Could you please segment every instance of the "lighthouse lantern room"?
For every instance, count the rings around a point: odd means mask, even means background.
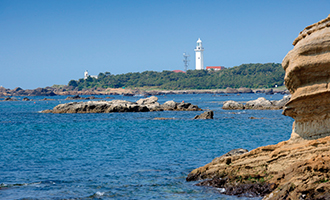
[[[204,49],[202,45],[202,40],[201,42],[200,37],[197,42],[197,44],[195,50],[195,58],[196,70],[202,70],[204,69],[203,60],[203,53]]]

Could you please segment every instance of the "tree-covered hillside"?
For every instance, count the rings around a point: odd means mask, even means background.
[[[268,88],[273,87],[276,85],[280,86],[283,85],[285,72],[282,68],[281,64],[271,63],[262,64],[256,63],[258,64],[242,64],[242,65],[218,71],[196,70],[189,70],[185,73],[177,73],[170,71],[166,71],[160,72],[150,71],[113,75],[110,72],[100,73],[97,79],[89,77],[87,79],[71,80],[68,85],[78,89],[78,90],[90,88],[119,88],[123,87],[130,88],[134,88],[149,87],[163,89],[223,89],[228,87],[237,88],[241,87],[254,88]]]

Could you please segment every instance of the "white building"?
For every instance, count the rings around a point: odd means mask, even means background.
[[[92,78],[96,78],[97,80],[98,76],[94,75],[89,75],[88,71],[86,70],[84,73],[84,79],[86,79],[90,76]]]
[[[196,68],[194,69],[198,70],[202,70],[204,69],[203,60],[203,53],[204,49],[202,45],[202,40],[201,42],[200,37],[197,42],[197,44],[195,50],[195,62]]]

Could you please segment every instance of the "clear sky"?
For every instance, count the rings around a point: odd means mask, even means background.
[[[50,86],[57,84],[66,84],[72,79],[82,78],[85,70],[94,75],[108,71],[114,74],[119,74],[131,72],[156,71],[184,69],[182,52],[190,53],[190,64],[189,69],[194,69],[194,50],[198,37],[203,41],[204,50],[204,66],[219,66],[231,67],[246,63],[266,63],[271,62],[280,63],[289,50],[293,49],[292,42],[305,27],[327,17],[330,12],[330,0],[302,0],[203,0],[52,0],[0,0],[0,86],[12,89],[16,87],[27,89]]]

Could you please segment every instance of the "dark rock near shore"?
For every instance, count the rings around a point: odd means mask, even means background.
[[[25,97],[21,100],[24,101],[30,101],[30,99],[26,97]]]
[[[166,102],[162,105],[157,102],[158,98],[153,96],[145,99],[141,99],[136,102],[131,102],[123,100],[101,101],[76,102],[72,102],[64,104],[60,104],[54,107],[53,110],[46,110],[42,113],[101,113],[122,112],[137,112],[160,111],[168,110],[179,111],[197,111],[201,110],[199,107],[190,103],[183,103],[185,102],[178,103],[171,101]]]
[[[2,101],[18,101],[16,98],[12,97],[7,97]]]
[[[87,100],[96,99],[100,99],[93,96],[87,97],[85,97],[87,98],[83,97],[78,96],[80,95],[76,95],[72,97],[68,97],[64,100]]]
[[[225,178],[215,177],[210,180],[203,181],[195,185],[198,186],[204,186],[211,187],[220,188],[219,192],[223,194],[229,195],[233,195],[241,197],[243,196],[248,197],[261,197],[265,196],[270,193],[276,188],[276,184],[264,183],[251,183],[253,182],[248,183],[234,184],[229,181],[228,182],[228,178]]]
[[[214,113],[213,111],[205,111],[205,112],[199,115],[197,115],[193,118],[196,119],[213,119]]]

